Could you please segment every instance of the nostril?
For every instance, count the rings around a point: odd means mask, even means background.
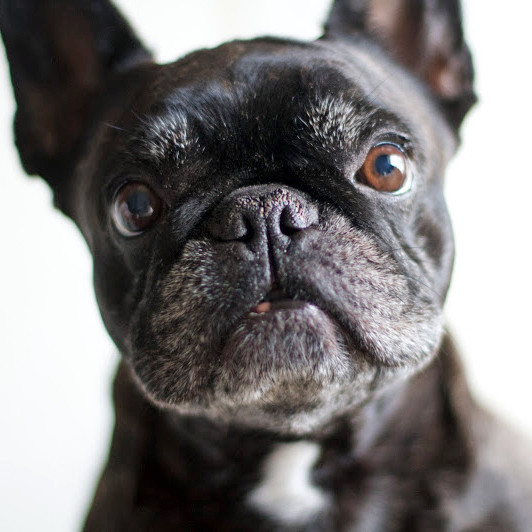
[[[255,234],[255,230],[252,222],[246,214],[246,213],[236,211],[229,214],[225,219],[221,216],[211,223],[209,227],[210,233],[216,238],[223,241],[233,241],[248,242],[252,240]]]
[[[309,227],[317,222],[317,213],[315,213],[313,209],[299,209],[292,205],[286,205],[282,211],[279,220],[280,229],[283,234],[290,236]]]
[[[242,242],[247,243],[251,241],[255,235],[255,231],[252,223],[247,216],[243,215],[242,214],[240,223],[238,229],[238,231],[234,233],[234,237],[233,240]]]
[[[282,233],[288,236],[292,236],[293,234],[301,230],[298,224],[293,215],[292,209],[288,207],[285,207],[282,212],[279,220],[280,224],[280,229]]]

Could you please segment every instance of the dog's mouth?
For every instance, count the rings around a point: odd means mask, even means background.
[[[287,295],[286,293],[277,282],[274,282],[269,290],[256,306],[251,308],[250,313],[252,315],[257,315],[264,314],[281,310],[285,310],[296,309],[304,307],[308,302],[302,300],[292,296]]]
[[[312,268],[303,265],[299,271],[280,272],[279,280],[250,272],[249,281],[233,291],[192,291],[188,284],[165,299],[175,303],[176,310],[168,315],[160,312],[160,322],[154,322],[156,350],[150,345],[147,357],[142,345],[133,361],[136,372],[148,391],[159,401],[174,404],[219,401],[223,408],[242,408],[246,405],[273,405],[286,407],[286,389],[311,409],[317,393],[326,393],[336,387],[363,381],[378,372],[392,371],[399,365],[415,365],[432,346],[411,353],[412,335],[421,329],[413,327],[408,315],[401,322],[403,307],[396,293],[402,286],[390,273],[389,289],[387,276],[375,286],[369,283],[376,276],[364,275],[366,270],[341,282],[333,275],[314,275]],[[197,299],[189,298],[195,305],[189,304],[185,307],[178,296],[187,295],[186,289]],[[406,289],[398,295],[409,296]],[[437,337],[433,334],[426,343]]]
[[[283,290],[279,288],[272,288],[258,304],[251,309],[250,314],[263,314],[279,310],[296,309],[304,306],[305,302],[292,297],[287,296]]]

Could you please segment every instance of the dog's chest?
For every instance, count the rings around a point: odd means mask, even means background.
[[[274,446],[262,464],[260,481],[250,492],[245,502],[248,506],[262,515],[280,525],[287,526],[300,526],[312,521],[325,512],[330,504],[328,494],[313,483],[312,478],[312,470],[320,454],[320,447],[315,443],[302,441],[291,443],[281,443]]]
[[[260,480],[246,495],[244,505],[266,523],[265,529],[289,531],[322,531],[345,530],[356,532],[378,532],[388,529],[386,524],[389,517],[389,499],[393,494],[393,488],[382,476],[369,481],[353,461],[346,456],[342,457],[337,456],[329,464],[325,458],[331,450],[308,440],[289,443],[279,443],[273,446],[260,465]]]

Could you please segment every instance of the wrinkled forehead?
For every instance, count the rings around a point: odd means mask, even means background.
[[[313,137],[319,145],[341,150],[346,145],[351,145],[364,136],[364,129],[376,130],[381,126],[409,134],[408,120],[390,109],[398,107],[380,98],[378,92],[389,74],[376,63],[369,67],[352,55],[346,59],[338,49],[333,52],[321,43],[303,44],[263,40],[244,43],[230,43],[213,50],[200,51],[176,63],[162,68],[163,83],[158,82],[157,91],[148,91],[153,97],[144,106],[144,111],[133,138],[136,152],[164,158],[168,157],[181,158],[198,143],[204,148],[222,143],[238,147],[240,151],[255,141],[263,147],[274,146],[282,138],[284,144],[289,143],[291,134],[298,138]]]
[[[126,111],[122,130],[129,132],[120,141],[126,158],[132,154],[151,165],[169,162],[173,165],[200,159],[216,161],[220,166],[240,160],[252,165],[253,161],[293,159],[300,153],[316,155],[316,160],[324,160],[323,155],[336,159],[344,152],[356,152],[358,146],[377,134],[395,133],[438,154],[439,161],[446,161],[454,150],[455,139],[420,85],[370,43],[346,44],[324,41],[305,43],[267,38],[227,43],[214,49],[197,51],[174,63],[155,67],[150,82],[140,91],[131,111]]]

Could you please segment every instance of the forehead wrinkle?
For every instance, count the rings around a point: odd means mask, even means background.
[[[327,152],[334,152],[338,150],[346,150],[356,142],[364,125],[372,118],[378,110],[370,107],[362,102],[355,102],[342,95],[327,95],[312,99],[296,117],[296,121],[303,139],[318,145]]]
[[[180,165],[193,151],[199,147],[199,140],[192,127],[187,115],[181,110],[173,108],[159,114],[141,117],[141,123],[133,135],[131,146],[131,150],[137,157],[157,163],[170,162]]]
[[[400,134],[410,138],[411,134],[410,128],[396,115],[384,109],[373,105],[362,99],[356,100],[345,94],[331,94],[310,100],[304,108],[297,114],[296,119],[301,140],[313,146],[317,146],[326,153],[334,154],[338,152],[347,151],[357,146],[373,134],[386,132]]]

